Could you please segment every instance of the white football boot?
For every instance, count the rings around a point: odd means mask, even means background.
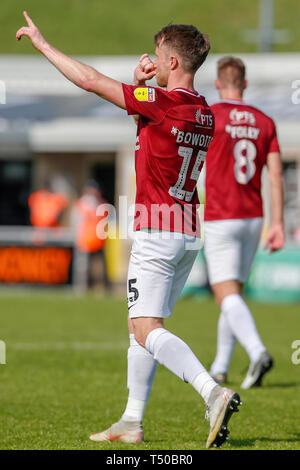
[[[259,359],[256,363],[250,365],[246,376],[244,380],[241,385],[241,389],[248,389],[255,386],[262,386],[262,379],[265,374],[273,367],[273,359],[266,350],[261,355]]]
[[[102,432],[96,434],[92,434],[89,438],[93,441],[101,442],[102,441],[118,441],[128,443],[138,443],[144,440],[143,428],[140,422],[123,421],[122,419],[110,427]]]
[[[210,430],[206,445],[208,449],[210,446],[219,447],[228,439],[229,431],[227,427],[229,421],[233,413],[239,411],[238,406],[242,404],[239,395],[234,390],[218,386],[213,388],[208,401],[206,414],[205,418],[210,421]]]

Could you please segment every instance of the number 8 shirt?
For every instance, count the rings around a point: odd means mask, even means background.
[[[137,187],[134,230],[149,228],[184,233],[200,237],[199,223],[197,213],[199,202],[196,185],[201,170],[203,166],[208,148],[213,136],[214,126],[214,121],[212,113],[203,96],[185,89],[177,88],[169,92],[159,88],[131,86],[123,84],[123,90],[128,114],[140,116],[138,124],[135,159],[136,177]]]
[[[263,207],[261,193],[261,175],[268,154],[272,152],[280,152],[275,125],[272,119],[256,108],[239,101],[224,100],[219,103],[212,105],[211,109],[215,118],[215,127],[214,138],[207,155],[206,164],[206,204],[204,217],[206,221],[229,219],[239,219],[263,217]]]

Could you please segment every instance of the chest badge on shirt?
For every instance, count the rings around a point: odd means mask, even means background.
[[[137,100],[140,101],[154,102],[155,100],[155,89],[153,88],[144,87],[142,88],[136,88],[134,91],[134,95]]]

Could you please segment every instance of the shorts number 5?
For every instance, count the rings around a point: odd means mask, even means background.
[[[128,282],[128,293],[129,293],[128,297],[128,301],[130,302],[134,302],[138,299],[139,295],[138,289],[135,287],[133,287],[133,283],[134,285],[137,281],[137,279],[135,278],[133,279],[129,279]]]

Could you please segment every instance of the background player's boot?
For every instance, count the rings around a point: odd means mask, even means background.
[[[114,424],[109,428],[101,432],[96,434],[92,434],[90,437],[91,440],[99,442],[104,441],[119,441],[129,443],[137,443],[143,441],[144,439],[142,424],[139,422],[123,421],[122,419]]]
[[[241,389],[248,389],[254,386],[262,386],[262,379],[266,372],[267,372],[272,368],[273,364],[273,360],[269,353],[266,351],[261,354],[259,359],[256,363],[250,364],[247,374],[244,380],[241,385]]]
[[[228,380],[227,375],[226,373],[219,373],[212,376],[212,377],[216,383],[220,384],[218,385],[225,384],[226,384]]]
[[[206,445],[206,449],[212,446],[219,447],[228,439],[229,431],[227,427],[229,421],[233,413],[234,412],[239,411],[238,407],[241,403],[240,396],[234,391],[230,389],[217,386],[213,388],[213,389],[210,395],[207,406],[206,417],[210,423],[210,430]]]

